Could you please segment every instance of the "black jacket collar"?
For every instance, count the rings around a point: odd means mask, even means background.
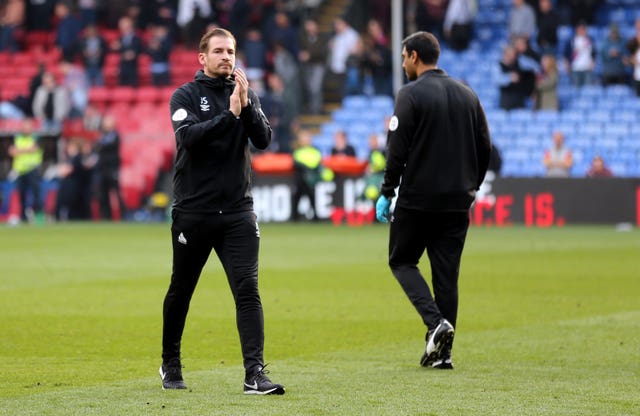
[[[210,77],[204,74],[204,71],[200,68],[195,75],[195,82],[201,83],[210,88],[217,89],[221,89],[227,87],[235,87],[235,81],[231,77],[225,78]]]

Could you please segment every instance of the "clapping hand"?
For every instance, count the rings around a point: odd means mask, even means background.
[[[248,97],[249,83],[245,73],[242,69],[236,68],[234,71],[235,80],[237,89],[239,86],[239,95],[241,103],[242,109],[248,105]]]

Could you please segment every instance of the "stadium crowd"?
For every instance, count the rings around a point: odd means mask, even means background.
[[[230,29],[237,37],[238,59],[260,99],[272,126],[274,139],[270,152],[292,153],[303,114],[334,116],[337,111],[327,103],[342,104],[352,96],[392,97],[390,27],[390,5],[388,1],[351,1],[343,14],[332,18],[330,28],[320,26],[322,0],[166,0],[97,2],[93,0],[6,0],[0,4],[0,75],[3,79],[0,95],[0,130],[11,136],[18,133],[20,120],[34,118],[36,131],[59,136],[61,145],[53,161],[63,164],[77,146],[89,154],[96,154],[105,131],[101,119],[115,119],[122,159],[119,188],[138,181],[131,175],[145,177],[144,197],[152,196],[170,167],[173,151],[168,122],[151,119],[165,107],[173,88],[191,79],[198,67],[189,54],[206,28],[218,26]],[[633,86],[640,96],[640,19],[636,20],[634,33],[611,22],[602,23],[599,12],[611,2],[600,0],[409,0],[404,2],[405,35],[421,29],[430,31],[443,40],[443,49],[459,57],[480,40],[490,13],[506,9],[507,18],[489,25],[503,37],[491,40],[504,46],[491,81],[498,95],[497,107],[508,111],[520,109],[560,111],[566,103],[558,89],[567,78],[573,86]],[[327,157],[339,130],[354,149],[355,157],[365,161],[369,158],[369,136],[384,133],[384,121],[391,110],[388,104],[368,123],[377,127],[372,131],[345,130],[343,123],[314,136],[314,143]],[[126,167],[141,147],[134,141],[163,141],[153,157],[154,173]],[[140,195],[132,199],[126,190],[121,197],[114,195],[123,211],[143,204]],[[1,175],[5,178],[10,170],[9,158],[4,158]],[[48,178],[67,169],[48,170]],[[143,91],[155,97],[148,101],[142,100]],[[456,77],[455,67],[448,68],[443,68]],[[609,28],[606,36],[598,29],[604,26]],[[116,90],[125,97],[121,100],[114,95]],[[379,140],[379,150],[384,147],[384,140]],[[101,99],[100,92],[112,94]],[[43,162],[42,173],[49,167]]]

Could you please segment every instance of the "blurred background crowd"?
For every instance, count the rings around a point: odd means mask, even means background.
[[[14,190],[20,191],[21,221],[30,221],[44,212],[57,220],[123,217],[127,213],[148,205],[161,208],[167,205],[175,143],[168,115],[168,100],[177,86],[192,79],[198,69],[197,44],[202,33],[215,25],[229,29],[237,38],[238,64],[244,68],[273,128],[273,145],[266,153],[295,156],[295,150],[311,145],[324,158],[340,155],[355,160],[363,173],[380,173],[386,137],[386,123],[393,111],[392,54],[399,53],[399,45],[391,45],[391,2],[379,0],[111,0],[0,0],[0,213],[7,212]],[[492,169],[496,175],[519,177],[546,176],[640,176],[640,3],[633,0],[406,0],[402,2],[402,35],[425,29],[435,34],[442,42],[440,66],[452,76],[462,80],[478,93],[486,111],[495,147]]]

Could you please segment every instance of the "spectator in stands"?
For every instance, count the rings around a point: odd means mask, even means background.
[[[377,198],[378,200],[380,187],[384,178],[384,171],[386,167],[386,156],[384,150],[379,141],[378,135],[374,133],[370,135],[368,139],[369,149],[365,179],[364,199],[376,202]]]
[[[95,25],[88,25],[84,30],[78,46],[79,51],[90,86],[104,86],[103,68],[108,48],[106,42],[99,32]]]
[[[565,145],[563,132],[558,131],[553,132],[553,146],[545,151],[543,161],[543,163],[547,171],[547,177],[569,177],[571,168],[573,165],[573,159],[571,150]]]
[[[443,25],[444,37],[451,48],[456,51],[463,51],[467,49],[473,37],[473,21],[477,13],[477,4],[475,0],[450,0],[447,9]]]
[[[84,70],[74,63],[64,60],[59,65],[59,70],[62,77],[61,86],[66,90],[70,100],[70,108],[68,116],[70,118],[81,118],[83,115],[88,103],[89,85],[88,79]]]
[[[73,139],[66,142],[64,160],[58,167],[58,173],[60,180],[56,201],[55,212],[55,217],[57,221],[80,220],[86,220],[90,219],[91,215],[90,203],[91,199],[91,180],[92,170],[95,164],[95,155],[92,154],[90,142],[77,139]]]
[[[231,32],[236,34],[237,47],[241,50],[244,46],[244,35],[247,28],[251,26],[251,18],[253,13],[260,13],[260,9],[263,2],[262,1],[244,0],[233,0],[230,5],[227,4],[223,6],[224,10],[220,20],[222,22],[226,22],[226,25]],[[267,17],[263,14],[262,19],[264,22],[268,21]],[[264,32],[266,38],[269,34],[263,31]]]
[[[558,90],[559,72],[557,66],[555,55],[551,54],[546,54],[542,56],[541,63],[541,70],[537,75],[535,90],[535,109],[542,110],[551,110],[558,111],[559,109]]]
[[[518,61],[517,52],[513,46],[509,45],[504,47],[502,57],[496,68],[496,73],[493,79],[497,79],[500,90],[499,103],[499,107],[506,110],[510,110],[520,108],[524,108],[527,96],[524,92],[525,90],[522,83]]]
[[[82,23],[78,16],[74,13],[69,5],[63,1],[59,1],[55,7],[55,15],[58,21],[56,32],[55,45],[62,51],[62,58],[68,61],[73,61],[76,53],[76,48],[77,42],[82,30]]]
[[[291,22],[287,13],[283,11],[278,11],[274,17],[274,22],[269,32],[269,40],[273,48],[273,46],[279,43],[297,60],[300,48],[299,43],[299,33],[296,27]]]
[[[325,62],[328,51],[327,47],[328,41],[322,34],[319,29],[317,21],[309,17],[304,23],[304,29],[302,33],[300,42],[301,48],[298,59],[301,63],[302,76],[305,95],[304,103],[307,103],[307,111],[312,114],[320,114],[323,110],[323,83],[325,72]]]
[[[60,86],[51,72],[45,72],[42,77],[42,83],[36,91],[33,102],[33,114],[41,123],[41,127],[45,130],[53,132],[58,132],[61,130],[63,121],[67,118],[71,107],[70,99],[66,90]]]
[[[563,0],[569,5],[571,24],[575,26],[577,23],[583,22],[586,24],[593,24],[595,21],[595,14],[597,9],[604,0]]]
[[[533,7],[524,0],[512,0],[512,4],[513,6],[509,17],[508,28],[508,33],[511,39],[517,36],[524,36],[528,39],[531,39],[536,30],[536,16]]]
[[[604,86],[615,84],[627,84],[628,80],[626,66],[628,59],[625,41],[621,38],[617,24],[611,24],[609,28],[609,33],[607,37],[602,43],[599,50],[601,62],[602,74],[602,82]]]
[[[364,92],[365,77],[364,72],[363,63],[365,59],[364,55],[365,51],[364,40],[361,36],[357,41],[353,49],[347,58],[344,84],[343,89],[345,96],[363,94]],[[369,77],[369,91],[371,89],[370,74]]]
[[[98,4],[98,0],[77,0],[77,4],[78,6],[81,23],[82,28],[85,28],[91,25],[97,25],[98,10],[97,12]]]
[[[331,156],[347,156],[356,157],[356,152],[354,147],[349,143],[346,132],[342,130],[337,130],[334,134],[334,144],[331,150]]]
[[[172,41],[169,35],[169,27],[158,24],[151,27],[151,36],[147,44],[146,53],[150,56],[151,60],[150,68],[152,84],[155,86],[166,86],[170,85],[170,68],[169,59],[172,49]]]
[[[37,65],[37,71],[34,75],[30,80],[29,87],[29,94],[28,101],[26,104],[25,114],[30,117],[34,117],[33,110],[33,102],[35,98],[36,92],[38,88],[42,83],[43,77],[46,71],[46,66],[44,62],[39,62]]]
[[[52,17],[54,17],[57,0],[27,0],[26,6],[27,30],[30,31],[51,31],[53,27],[53,21]]]
[[[629,53],[629,61],[632,67],[633,80],[637,97],[640,97],[640,17],[635,22],[635,26],[636,32],[634,37],[630,39],[627,45],[627,49]]]
[[[613,177],[613,173],[606,165],[602,156],[596,155],[593,159],[591,165],[589,169],[586,173],[586,176],[591,178],[598,177]]]
[[[291,147],[291,141],[290,124],[292,120],[292,113],[285,101],[285,89],[281,79],[276,73],[272,73],[267,76],[267,87],[264,92],[264,95],[259,96],[262,105],[262,109],[270,123],[272,130],[272,139],[270,149],[275,152],[288,153]]]
[[[299,88],[299,67],[295,58],[285,46],[285,45],[277,41],[274,45],[272,53],[273,57],[273,70],[282,80],[285,86],[285,89],[295,89],[296,95]]]
[[[346,78],[344,88],[344,95],[357,95],[361,94],[372,95],[376,94],[383,95],[392,95],[391,74],[392,69],[391,56],[391,51],[387,46],[377,43],[369,33],[365,33],[358,40],[354,49],[347,60]]]
[[[206,27],[206,23],[213,17],[212,14],[211,2],[207,0],[177,0],[177,13],[176,20],[181,32],[183,43],[188,47],[197,44]]]
[[[312,219],[318,220],[315,207],[315,185],[321,180],[322,160],[322,155],[320,151],[312,145],[312,134],[307,130],[302,129],[298,131],[296,143],[294,145],[293,157],[294,165],[294,191],[292,195],[292,221],[298,221],[300,217],[299,206],[300,201],[303,196],[307,196],[309,200],[312,211]]]
[[[8,0],[0,5],[0,52],[6,51],[10,52],[14,52],[18,51],[19,47],[18,41],[16,35],[19,29],[21,29],[25,21],[25,0]]]
[[[301,105],[300,76],[299,68],[295,58],[291,54],[282,44],[276,42],[273,54],[273,69],[275,74],[281,79],[283,88],[283,93],[282,97],[285,110],[283,122],[286,126],[290,126],[299,114]]]
[[[556,10],[554,9],[552,0],[539,0],[539,12],[537,16],[537,36],[536,41],[541,54],[547,54],[556,55],[558,50],[558,37],[557,32],[560,25],[560,17]]]
[[[173,1],[163,0],[149,0],[145,5],[144,13],[141,14],[140,18],[142,27],[146,28],[152,25],[162,25],[168,27],[170,39],[171,38],[173,42],[179,39],[179,32],[176,20],[177,12],[177,3]]]
[[[447,0],[418,0],[415,5],[415,23],[417,30],[427,31],[435,35],[438,39],[442,39],[443,33],[443,25],[447,8]]]
[[[120,158],[120,137],[117,129],[115,116],[108,114],[104,116],[102,123],[102,134],[96,145],[95,151],[97,155],[96,174],[96,188],[100,209],[101,219],[106,220],[115,219],[111,204],[111,195],[115,194],[119,207],[121,216],[124,213],[125,207],[121,196],[119,184]]]
[[[514,37],[513,42],[518,58],[518,64],[520,75],[520,83],[523,90],[522,93],[524,96],[529,97],[535,92],[536,76],[541,71],[540,64],[540,55],[531,48],[529,40],[527,37],[519,35]]]
[[[374,18],[370,18],[367,23],[367,29],[366,33],[368,34],[376,45],[380,45],[385,47],[389,47],[389,38],[382,25],[378,19]]]
[[[0,102],[0,119],[6,119],[19,120],[24,119],[26,115],[20,104],[21,98],[19,96],[11,99]]]
[[[118,27],[120,34],[119,39],[115,40],[111,46],[113,50],[119,52],[120,59],[119,78],[119,84],[125,86],[138,86],[138,58],[143,49],[142,41],[135,31],[134,22],[132,18],[128,16],[122,16],[118,22]]]
[[[388,44],[375,39],[381,39],[373,34],[369,32],[362,36],[363,45],[362,68],[364,72],[365,78],[371,82],[371,88],[368,87],[368,81],[365,85],[364,92],[379,95],[392,95],[392,60],[391,51]]]
[[[337,86],[336,91],[340,94],[346,79],[347,60],[349,56],[356,48],[359,38],[358,34],[343,18],[339,17],[334,20],[334,25],[335,33],[330,41],[329,48],[329,71],[330,81]]]
[[[245,59],[245,72],[249,81],[263,80],[265,76],[267,67],[267,54],[268,52],[266,43],[260,30],[254,27],[250,27],[247,31],[243,48]]]
[[[592,38],[588,35],[586,23],[580,22],[575,28],[574,37],[566,44],[564,53],[565,63],[570,73],[572,84],[579,87],[585,85],[589,85],[593,84],[594,78],[593,72],[595,67],[596,48]]]
[[[93,103],[89,103],[86,108],[83,117],[82,122],[84,130],[89,133],[98,132],[100,131],[102,124],[102,120],[103,116],[101,111]]]
[[[32,222],[38,218],[41,214],[42,205],[40,191],[41,172],[40,171],[43,159],[43,153],[38,144],[38,138],[34,131],[34,123],[32,119],[26,118],[22,123],[20,132],[15,135],[12,145],[8,149],[9,154],[12,158],[12,171],[11,176],[15,178],[20,200],[21,208],[20,218],[24,222]]]

